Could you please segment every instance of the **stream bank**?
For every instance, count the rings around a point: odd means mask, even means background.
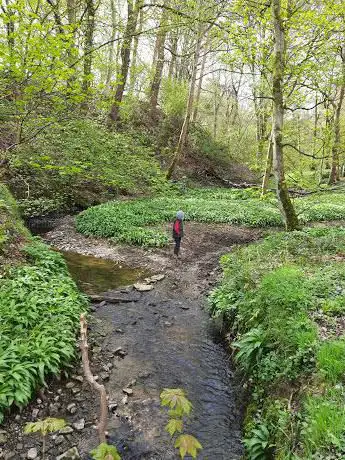
[[[241,390],[235,380],[229,356],[207,313],[202,307],[205,303],[205,294],[216,282],[218,275],[218,260],[221,254],[228,252],[233,244],[243,244],[254,240],[260,235],[257,231],[220,225],[207,226],[198,224],[187,224],[182,260],[177,262],[171,258],[171,249],[153,250],[113,246],[106,241],[82,236],[74,232],[73,218],[64,218],[57,228],[45,235],[45,239],[60,250],[126,263],[147,273],[165,273],[165,279],[155,284],[153,291],[138,293],[131,288],[121,289],[121,293],[127,301],[122,303],[98,302],[92,304],[94,315],[90,323],[91,358],[93,371],[106,385],[109,397],[109,440],[118,446],[124,460],[144,459],[171,460],[179,457],[164,429],[167,419],[159,404],[159,394],[163,388],[179,387],[185,389],[195,408],[186,431],[196,436],[204,447],[199,458],[213,460],[236,460],[242,457],[241,432],[242,407]],[[66,419],[70,426],[70,432],[51,436],[49,458],[56,458],[72,447],[76,447],[82,459],[87,459],[89,451],[97,445],[97,434],[93,426],[98,413],[98,400],[85,382],[79,366],[72,371],[73,378],[55,382],[29,407],[9,421],[5,429],[10,439],[8,451],[16,456],[6,458],[26,458],[29,449],[36,449],[39,458],[39,443],[37,438],[20,435],[24,422],[51,415]],[[123,389],[130,387],[134,392],[128,398],[124,397]],[[107,295],[115,294],[108,288]]]

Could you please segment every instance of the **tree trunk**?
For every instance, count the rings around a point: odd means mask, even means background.
[[[203,51],[204,53],[202,59],[199,75],[198,84],[196,93],[195,98],[195,103],[194,110],[192,118],[192,121],[196,121],[199,107],[199,104],[202,87],[203,76],[206,63],[207,55],[207,44],[205,44]]]
[[[269,142],[267,152],[266,164],[265,171],[262,183],[261,197],[263,197],[267,192],[268,185],[270,176],[272,171],[273,157],[273,152],[272,133],[269,139]]]
[[[339,153],[341,149],[340,126],[340,119],[343,102],[345,94],[345,45],[343,45],[341,50],[342,66],[342,82],[340,87],[339,96],[338,102],[336,106],[334,121],[334,127],[332,151],[332,158],[331,169],[328,184],[331,185],[336,183],[339,179]]]
[[[281,0],[272,0],[272,16],[274,28],[274,36],[275,40],[274,51],[273,76],[273,127],[272,131],[273,149],[273,165],[276,184],[276,188],[279,207],[285,224],[286,230],[290,231],[298,228],[299,224],[297,216],[289,195],[285,179],[283,155],[283,147],[282,143],[283,135],[284,110],[283,99],[283,79],[285,64],[285,55],[284,30],[281,15]]]
[[[179,160],[187,138],[192,111],[193,107],[195,87],[196,82],[197,70],[200,52],[202,38],[204,33],[202,24],[200,24],[199,27],[195,49],[193,63],[192,74],[190,84],[188,99],[184,120],[182,128],[180,134],[178,143],[175,152],[174,157],[171,163],[167,172],[166,178],[169,179],[171,178],[174,172],[176,166]]]
[[[150,105],[152,116],[155,113],[158,102],[158,97],[160,88],[164,65],[164,49],[167,32],[166,24],[167,22],[167,11],[163,6],[163,9],[158,32],[155,45],[156,53],[155,69],[154,74],[152,81],[149,95]],[[167,2],[164,2],[164,6],[165,6]]]
[[[95,26],[95,6],[93,0],[86,0],[86,23],[84,43],[84,58],[83,81],[82,87],[84,93],[87,93],[90,87],[92,72],[92,53],[93,41]]]
[[[129,86],[130,88],[130,92],[133,92],[135,88],[136,79],[137,75],[137,68],[136,70],[137,62],[137,55],[139,43],[139,35],[142,31],[144,19],[144,10],[145,9],[141,8],[139,14],[139,22],[135,37],[134,38],[134,43],[133,47],[132,60],[130,70],[130,82]]]
[[[129,71],[131,46],[133,37],[135,33],[139,8],[139,4],[141,4],[141,0],[137,0],[137,4],[134,4],[134,0],[128,0],[128,11],[126,27],[121,49],[121,61],[120,80],[117,86],[114,99],[109,116],[111,123],[117,124],[120,120],[120,106],[122,102],[125,88]]]
[[[111,9],[112,27],[111,32],[111,36],[110,38],[111,42],[109,46],[108,63],[106,79],[106,86],[109,88],[113,72],[114,56],[114,42],[116,35],[116,22],[117,16],[116,11],[115,0],[110,0]]]
[[[176,70],[176,57],[178,45],[178,31],[174,31],[172,32],[171,41],[171,59],[169,65],[168,74],[168,78],[172,78],[175,76]]]

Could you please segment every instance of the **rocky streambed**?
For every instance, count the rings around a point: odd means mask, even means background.
[[[164,428],[167,422],[167,416],[160,406],[159,395],[163,388],[183,388],[193,404],[193,412],[185,431],[196,436],[203,446],[199,459],[212,460],[239,460],[243,453],[241,442],[241,426],[244,402],[240,385],[234,377],[232,365],[218,331],[205,310],[205,294],[217,280],[219,255],[230,250],[233,245],[251,241],[259,236],[257,232],[225,226],[214,226],[205,234],[198,225],[189,225],[182,261],[176,262],[171,257],[169,249],[156,251],[111,246],[105,241],[85,238],[75,233],[72,219],[65,220],[44,238],[55,247],[73,254],[70,270],[77,281],[80,271],[84,271],[83,280],[79,280],[84,290],[93,296],[92,315],[89,321],[90,356],[92,371],[108,389],[109,443],[116,445],[124,460],[147,459],[170,460],[180,458]],[[14,414],[8,419],[0,433],[0,459],[41,458],[41,441],[37,435],[23,435],[23,427],[27,421],[34,421],[48,416],[66,419],[67,427],[61,431],[50,435],[47,440],[47,459],[89,459],[89,453],[98,443],[95,425],[99,410],[98,396],[90,388],[82,374],[79,361],[66,376],[51,381],[47,388],[40,390],[35,401],[21,413]],[[164,274],[164,279],[154,281],[151,290],[141,292],[132,286],[122,288],[117,285],[115,291],[103,278],[112,279],[115,267],[102,268],[102,274],[96,271],[85,280],[88,263],[91,271],[102,263],[91,256],[126,265],[127,272],[119,283],[125,285],[128,277],[143,279],[152,274]],[[138,272],[128,274],[128,268],[131,264]],[[80,253],[90,257],[77,259]]]

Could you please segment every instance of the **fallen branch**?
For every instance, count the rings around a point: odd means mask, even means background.
[[[81,338],[80,343],[80,347],[82,355],[82,361],[84,374],[86,379],[93,388],[100,393],[100,414],[99,421],[97,427],[99,435],[99,439],[100,443],[106,443],[106,434],[108,412],[106,391],[104,385],[99,384],[95,379],[91,371],[90,366],[88,353],[87,330],[87,323],[85,318],[85,314],[81,314],[80,319],[80,332]]]
[[[103,301],[111,303],[127,303],[134,302],[138,301],[138,298],[132,297],[120,297],[109,295],[88,295],[89,299],[94,302],[101,302]]]

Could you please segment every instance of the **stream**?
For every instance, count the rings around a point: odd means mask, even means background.
[[[198,458],[206,460],[236,460],[242,458],[241,429],[245,401],[241,399],[241,390],[233,374],[233,366],[220,334],[204,308],[206,301],[195,274],[195,266],[180,266],[166,271],[165,280],[155,283],[153,291],[139,293],[132,288],[121,288],[142,279],[150,273],[160,271],[146,268],[133,268],[123,263],[66,250],[60,245],[71,274],[82,290],[89,294],[102,293],[112,294],[121,292],[128,300],[123,303],[93,303],[94,319],[91,325],[91,332],[95,334],[98,349],[104,351],[114,358],[112,370],[106,384],[109,400],[116,403],[117,409],[110,416],[108,429],[110,442],[117,446],[124,460],[146,459],[169,460],[180,458],[164,428],[168,420],[167,411],[160,407],[159,395],[163,388],[182,388],[187,394],[193,405],[192,417],[185,422],[185,433],[192,434],[199,440],[203,447]],[[95,445],[95,432],[90,428],[83,431],[78,447],[82,458],[88,458],[87,454]],[[114,357],[111,353],[120,347],[126,354],[124,358]],[[133,389],[133,393],[125,402],[123,390],[129,386]]]

